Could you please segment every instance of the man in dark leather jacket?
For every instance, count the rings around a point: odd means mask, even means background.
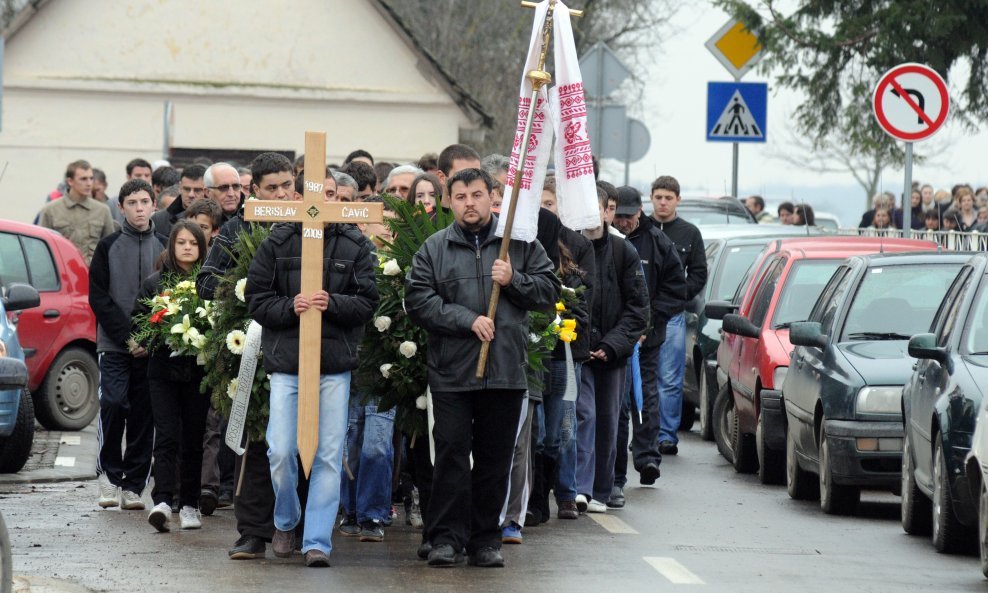
[[[552,308],[562,289],[542,245],[512,240],[507,261],[497,259],[501,239],[493,234],[498,221],[491,213],[492,178],[480,169],[464,169],[446,182],[456,223],[430,237],[417,252],[406,285],[405,304],[410,318],[429,332],[428,355],[429,380],[434,410],[435,464],[432,495],[426,526],[431,547],[429,565],[440,566],[462,563],[461,549],[466,548],[472,565],[503,566],[499,516],[506,497],[512,455],[527,379],[528,311]],[[482,341],[492,343],[485,376],[479,379],[474,376]],[[501,285],[501,296],[495,320],[485,316],[494,281]],[[470,469],[471,451],[474,467]]]
[[[351,372],[358,364],[357,351],[365,325],[371,320],[379,302],[375,273],[376,258],[373,245],[353,225],[331,224],[326,226],[324,234],[321,289],[312,294],[301,294],[303,234],[300,224],[283,224],[275,226],[259,247],[249,268],[245,293],[249,315],[263,327],[262,344],[264,369],[271,374],[270,411],[266,436],[272,483],[275,493],[273,550],[278,557],[290,556],[295,549],[295,529],[302,517],[297,490],[298,478],[297,416],[299,380],[300,314],[311,308],[321,312],[321,338],[318,446],[311,470],[301,549],[307,566],[328,566],[328,557],[332,549],[331,536],[339,506],[343,443],[346,435]]]

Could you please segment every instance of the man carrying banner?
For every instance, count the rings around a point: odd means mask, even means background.
[[[453,176],[446,185],[456,223],[431,236],[416,254],[406,284],[405,304],[410,318],[429,332],[428,354],[429,384],[433,397],[435,454],[433,489],[426,526],[432,549],[428,557],[431,566],[448,566],[463,562],[462,551],[466,547],[472,566],[503,567],[499,518],[507,493],[509,469],[527,380],[528,311],[551,309],[562,289],[542,246],[536,242],[512,241],[507,259],[498,259],[500,242],[494,233],[498,220],[491,212],[492,178],[480,169],[466,169]],[[493,284],[497,282],[505,296],[494,320],[485,315]],[[481,344],[490,343],[489,364],[484,378],[474,376]]]

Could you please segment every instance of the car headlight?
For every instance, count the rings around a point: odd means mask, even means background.
[[[881,386],[879,387],[865,387],[860,390],[857,396],[855,409],[858,413],[873,414],[897,414],[901,413],[901,406],[903,386]]]
[[[781,390],[787,374],[788,368],[787,366],[779,366],[774,370],[773,377],[773,388],[776,390]]]

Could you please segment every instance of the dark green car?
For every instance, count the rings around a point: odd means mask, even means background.
[[[791,324],[789,340],[795,346],[782,390],[786,413],[786,478],[789,495],[797,500],[819,496],[821,509],[828,514],[854,514],[863,488],[899,490],[902,458],[902,388],[910,376],[913,362],[905,352],[911,335],[927,331],[946,293],[970,254],[909,253],[889,255],[854,256],[840,266],[813,307],[808,321]]]
[[[973,543],[978,520],[978,490],[971,489],[964,461],[970,451],[983,395],[979,385],[988,385],[988,256],[978,253],[962,268],[943,301],[929,332],[913,336],[909,343],[909,355],[919,359],[903,391],[903,413],[905,421],[905,435],[901,473],[902,495],[901,516],[904,530],[911,534],[925,534],[931,531],[934,545],[940,552],[958,552]],[[975,483],[979,484],[980,475],[974,475]]]

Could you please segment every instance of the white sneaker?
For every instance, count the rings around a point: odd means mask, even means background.
[[[187,505],[182,507],[179,514],[181,529],[199,529],[202,525],[199,510]]]
[[[587,513],[605,513],[607,510],[606,504],[605,504],[595,499],[589,501],[587,508]]]
[[[588,508],[588,501],[586,496],[582,494],[578,494],[575,500],[578,512],[582,514],[586,512]]]
[[[130,491],[123,491],[121,508],[125,510],[145,510],[145,505],[141,499],[140,494]]]
[[[148,517],[148,521],[158,532],[166,532],[170,531],[170,516],[171,510],[168,503],[163,502],[154,506],[150,512]]]
[[[98,478],[98,506],[105,508],[117,507],[119,504],[119,497],[118,488],[110,482],[106,475],[104,474]]]

